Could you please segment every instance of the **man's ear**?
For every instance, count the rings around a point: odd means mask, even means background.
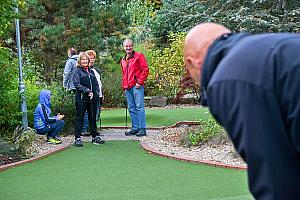
[[[188,57],[186,57],[185,61],[185,65],[188,70],[193,68],[193,66],[194,68],[192,59],[189,55]]]

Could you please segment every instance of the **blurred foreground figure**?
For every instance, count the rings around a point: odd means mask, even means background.
[[[221,25],[212,23],[203,23],[192,28],[186,37],[184,48],[184,56],[185,64],[191,76],[201,87],[208,106],[212,114],[216,119],[228,132],[238,152],[248,164],[248,179],[250,190],[256,199],[263,200],[300,200],[300,55],[300,34],[285,33],[252,35],[247,33],[232,34],[230,30]]]

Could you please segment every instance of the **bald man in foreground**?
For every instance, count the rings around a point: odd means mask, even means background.
[[[251,193],[259,200],[300,200],[300,194],[300,35],[288,33],[266,34],[253,35],[246,33],[232,34],[230,30],[218,24],[210,23],[204,23],[192,28],[186,37],[184,49],[184,58],[185,64],[192,78],[200,85],[206,97],[206,101],[212,114],[216,119],[228,132],[238,152],[248,164],[248,180]]]

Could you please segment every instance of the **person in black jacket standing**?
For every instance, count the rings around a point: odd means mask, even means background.
[[[224,126],[232,140],[238,152],[248,164],[248,179],[250,191],[257,200],[300,200],[300,71],[300,35],[288,33],[264,34],[253,35],[246,33],[233,34],[230,30],[221,25],[212,23],[204,23],[196,26],[187,34],[184,46],[184,58],[185,64],[192,78],[199,84],[206,95],[206,102],[212,114],[220,124]]]
[[[89,67],[89,62],[90,60],[88,54],[85,52],[80,52],[77,63],[77,68],[73,76],[73,82],[76,89],[75,100],[76,113],[75,134],[75,141],[74,145],[77,147],[83,146],[81,138],[81,131],[83,124],[84,115],[87,110],[88,113],[89,125],[92,137],[92,144],[103,144],[105,141],[100,138],[99,133],[97,133],[96,120],[97,107],[97,103],[99,100],[99,88],[97,80],[93,71]]]

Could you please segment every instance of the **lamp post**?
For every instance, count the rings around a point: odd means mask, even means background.
[[[17,51],[18,55],[19,73],[19,85],[20,103],[20,107],[22,114],[22,124],[25,132],[28,128],[28,124],[27,109],[25,91],[25,83],[23,82],[22,63],[21,47],[20,42],[20,34],[19,19],[17,18],[15,19],[16,31],[16,35]],[[16,3],[16,5],[15,12],[17,16],[19,12],[18,7],[18,3]]]

